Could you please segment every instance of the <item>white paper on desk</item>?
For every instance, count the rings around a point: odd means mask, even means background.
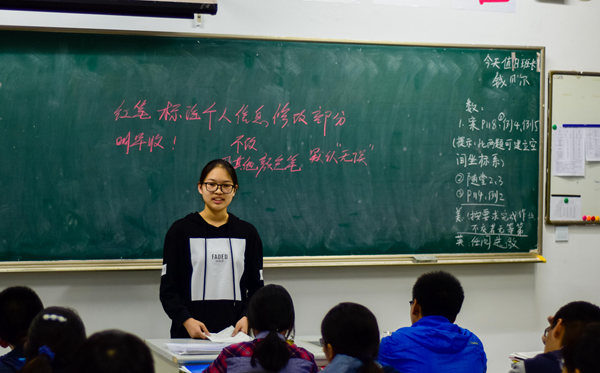
[[[245,342],[253,340],[253,338],[242,332],[238,332],[238,334],[234,337],[231,336],[234,331],[235,330],[233,326],[229,326],[228,328],[224,329],[218,333],[213,333],[209,336],[207,336],[209,340],[214,342],[227,343],[231,344],[236,343]]]
[[[600,161],[600,128],[585,128],[585,155],[587,161]]]
[[[524,360],[535,357],[536,356],[543,353],[543,351],[537,351],[533,352],[515,352],[510,354],[509,357],[512,360]]]
[[[199,343],[165,343],[168,350],[175,354],[182,355],[192,355],[213,354],[218,353],[224,348],[230,345],[229,343],[197,342]]]
[[[560,127],[552,132],[552,172],[553,176],[585,176],[585,156],[584,152],[585,148],[584,139],[585,135],[584,128],[564,128]]]
[[[582,200],[581,196],[551,195],[550,208],[550,220],[580,220],[582,216]],[[565,197],[569,201],[565,204]]]

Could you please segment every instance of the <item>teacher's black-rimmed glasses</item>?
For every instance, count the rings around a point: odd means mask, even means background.
[[[234,186],[233,184],[220,184],[209,182],[207,183],[202,183],[206,186],[206,190],[210,192],[215,192],[220,188],[223,194],[228,194],[232,193]]]

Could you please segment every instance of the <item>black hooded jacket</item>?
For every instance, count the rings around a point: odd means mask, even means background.
[[[166,235],[163,256],[163,267],[160,288],[160,300],[167,315],[172,319],[171,338],[190,338],[183,324],[187,319],[192,318],[203,322],[211,333],[218,332],[231,325],[235,325],[240,318],[246,315],[250,298],[264,283],[262,274],[263,264],[263,253],[262,242],[255,227],[230,213],[228,222],[218,228],[209,224],[197,212],[188,215],[173,224]]]

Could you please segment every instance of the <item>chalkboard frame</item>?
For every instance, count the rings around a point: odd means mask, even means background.
[[[592,77],[600,78],[600,73],[594,72],[586,72],[551,70],[548,74],[548,108],[547,139],[546,181],[545,192],[546,196],[545,203],[545,224],[562,226],[571,225],[581,225],[600,226],[600,221],[566,220],[554,220],[550,219],[552,190],[552,180],[556,177],[552,175],[552,156],[553,110],[554,76],[568,76],[585,78]],[[586,177],[582,177],[581,182],[585,189],[587,184],[593,184],[589,176],[586,184]]]
[[[264,257],[264,268],[321,267],[354,266],[413,265],[487,264],[510,263],[543,263],[547,261],[542,257],[543,199],[543,166],[544,158],[542,150],[539,155],[538,210],[537,218],[538,222],[537,248],[526,253],[454,254],[416,255],[375,255]],[[383,41],[345,40],[304,38],[233,35],[182,33],[106,30],[74,29],[36,27],[0,27],[1,30],[49,32],[85,34],[110,34],[117,35],[203,38],[237,39],[246,40],[296,42],[378,45],[406,47],[489,49],[509,49],[517,51],[536,51],[538,55],[538,66],[537,71],[540,75],[540,128],[544,128],[545,60],[545,46],[490,45],[421,43],[403,43]],[[0,272],[48,272],[138,270],[159,270],[162,266],[162,259],[129,259],[127,260],[71,260],[0,262]],[[544,138],[543,131],[539,131],[539,149],[544,149]]]

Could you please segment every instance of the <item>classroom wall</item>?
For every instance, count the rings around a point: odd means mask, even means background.
[[[464,44],[530,45],[547,47],[546,70],[579,70],[600,72],[600,50],[598,46],[600,2],[571,0],[559,1],[518,1],[516,13],[503,13],[454,10],[450,8],[450,0],[442,0],[442,8],[426,8],[373,4],[371,0],[362,0],[355,4],[292,0],[221,0],[217,16],[204,16],[202,27],[195,28],[192,21],[165,19],[52,14],[0,11],[0,25],[62,27],[269,36]],[[320,320],[330,307],[341,301],[355,301],[366,305],[377,315],[382,332],[409,325],[410,291],[416,277],[427,270],[442,269],[452,272],[462,281],[467,298],[457,322],[475,332],[482,340],[488,353],[488,372],[507,372],[509,352],[542,350],[541,337],[546,317],[566,302],[582,299],[600,304],[598,258],[600,232],[597,227],[570,227],[570,242],[554,243],[554,227],[545,227],[543,233],[543,253],[549,262],[545,264],[518,264],[425,266],[265,269],[265,282],[282,284],[290,290],[297,307],[297,334],[318,334]],[[121,272],[47,273],[0,273],[0,288],[19,284],[30,286],[38,292],[46,305],[72,306],[80,312],[89,333],[108,328],[120,328],[147,338],[163,338],[168,336],[169,322],[158,301],[159,271],[125,271]],[[190,205],[190,210],[201,208]]]

